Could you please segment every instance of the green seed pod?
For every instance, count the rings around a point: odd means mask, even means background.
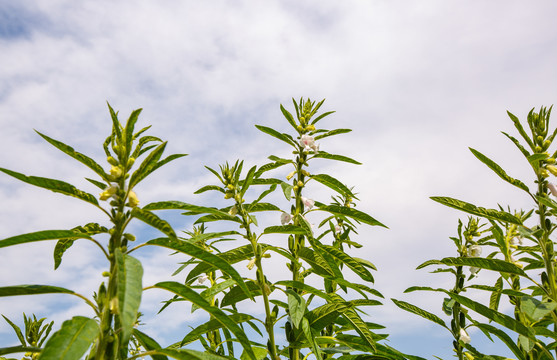
[[[464,328],[466,324],[466,318],[464,313],[460,313],[459,316],[460,324],[461,328]]]

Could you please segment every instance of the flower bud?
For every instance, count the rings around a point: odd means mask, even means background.
[[[112,197],[112,198],[116,198],[116,193],[118,189],[117,185],[111,185],[110,187],[106,189],[101,193],[100,192],[99,198],[104,201],[107,200]]]
[[[102,274],[103,277],[109,277],[110,276],[110,272],[106,271],[105,270]]]
[[[556,186],[552,183],[548,183],[547,186],[550,191],[552,195],[557,197],[557,186]]]
[[[309,124],[306,128],[307,131],[314,131],[315,129],[315,127],[312,123],[310,126]]]
[[[301,181],[298,181],[297,184],[299,188],[303,187],[304,185],[305,184]]]
[[[118,161],[114,158],[112,156],[108,156],[107,158],[107,162],[111,165],[115,166],[119,165]]]
[[[136,239],[136,237],[134,235],[129,233],[126,233],[123,235],[126,240],[131,241],[135,241]]]
[[[296,173],[296,171],[293,171],[287,175],[286,178],[288,180],[290,180]]]
[[[246,267],[249,269],[247,270],[252,270],[255,265],[256,261],[255,257],[254,259],[253,257],[249,262]]]
[[[132,167],[135,162],[135,158],[134,157],[130,157],[128,160],[127,167],[130,168]]]
[[[128,198],[128,205],[131,207],[135,207],[139,205],[139,201],[134,191],[129,191]]]
[[[546,165],[546,170],[547,170],[552,174],[555,176],[557,176],[557,166],[549,164],[550,165]]]
[[[118,299],[117,297],[113,297],[110,301],[109,308],[111,313],[113,314],[117,314],[118,312]]]
[[[120,178],[122,176],[123,172],[122,168],[119,166],[112,166],[110,172],[112,179],[116,180]]]
[[[233,193],[229,192],[225,193],[224,199],[229,199],[233,197],[234,196]]]

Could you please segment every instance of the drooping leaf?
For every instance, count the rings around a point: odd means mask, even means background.
[[[493,334],[503,341],[505,344],[513,353],[520,360],[525,360],[526,358],[522,352],[517,346],[514,341],[510,336],[500,329],[488,324],[476,323],[475,326],[482,330],[486,331]]]
[[[323,151],[319,151],[318,153],[314,154],[312,158],[320,158],[334,160],[345,162],[352,163],[352,164],[361,165],[361,163],[355,160],[345,156],[333,154],[328,153]]]
[[[413,313],[438,324],[442,326],[447,329],[448,329],[445,323],[442,319],[435,315],[412,304],[399,300],[391,299],[398,307],[406,311]]]
[[[137,314],[141,300],[142,290],[142,283],[143,269],[140,261],[129,255],[122,254],[119,248],[116,248],[114,254],[116,261],[116,267],[118,299],[118,307],[122,329],[121,344],[126,344],[130,337],[135,324],[137,320]]]
[[[271,128],[260,125],[255,125],[256,128],[265,133],[285,142],[290,145],[297,147],[297,145],[290,135],[283,133],[281,133]]]
[[[198,340],[198,338],[204,334],[220,329],[224,326],[223,323],[216,319],[213,319],[198,326],[194,329],[188,332],[179,345],[183,346],[192,342]],[[248,321],[255,318],[251,315],[239,313],[229,315],[229,319],[231,320],[236,324]]]
[[[172,227],[166,221],[161,219],[153,213],[147,210],[136,207],[132,209],[131,215],[136,218],[155,228],[159,230],[163,233],[171,238],[178,238]]]
[[[0,297],[11,296],[27,295],[50,294],[59,293],[74,294],[74,292],[70,290],[60,287],[45,285],[18,285],[12,286],[0,287]]]
[[[218,191],[222,193],[226,193],[225,192],[222,188],[222,187],[215,185],[206,185],[195,191],[194,194],[199,194],[208,191],[215,190],[213,191]]]
[[[535,339],[534,331],[511,317],[491,309],[489,307],[460,295],[445,291],[446,294],[459,303],[497,323],[531,339]]]
[[[376,349],[375,341],[371,332],[367,327],[365,323],[353,308],[349,308],[342,311],[342,315],[351,323],[353,328],[367,344],[369,346],[370,350],[375,351]]]
[[[315,203],[318,207],[315,209],[318,210],[325,211],[338,216],[345,216],[369,225],[374,226],[381,226],[387,228],[387,227],[369,215],[363,212],[353,208],[344,206],[336,205],[326,205],[319,203],[320,204]]]
[[[344,196],[344,195],[353,197],[351,190],[341,182],[335,178],[329,175],[325,174],[316,174],[311,176],[311,180],[312,179],[330,188],[335,191]]]
[[[71,147],[61,142],[51,138],[35,130],[41,137],[54,146],[63,152],[82,163],[88,167],[101,177],[104,181],[109,181],[108,175],[107,175],[102,167],[91,158],[83,154],[76,151]]]
[[[232,278],[244,291],[249,296],[250,293],[242,278],[238,272],[224,259],[202,248],[187,242],[175,239],[163,238],[159,238],[148,241],[147,244],[165,247],[174,250],[181,252],[206,262],[212,266],[217,268]]]
[[[135,328],[133,330],[133,335],[138,341],[144,349],[148,351],[151,350],[156,350],[161,349],[161,346],[153,339],[149,336]],[[167,356],[161,355],[151,355],[152,359],[155,360],[168,360]]]
[[[509,213],[492,209],[486,209],[481,207],[477,207],[474,205],[466,202],[451,198],[447,197],[431,197],[431,199],[442,204],[468,213],[474,215],[487,218],[488,219],[497,220],[514,224],[518,225],[522,225],[522,221]]]
[[[53,334],[51,338],[47,341],[44,348],[39,357],[39,360],[79,360],[85,353],[97,337],[100,331],[99,324],[93,319],[81,316],[76,316],[69,320],[65,321],[62,325],[61,329]]]
[[[306,310],[306,302],[303,297],[294,291],[290,290],[287,290],[288,298],[288,303],[289,313],[292,323],[296,328],[300,328],[300,322],[301,322]]]
[[[68,250],[74,243],[76,239],[74,238],[70,238],[68,239],[60,239],[57,243],[53,254],[54,260],[54,267],[55,271],[60,265],[62,260],[62,257],[66,250]]]
[[[316,341],[315,337],[316,337],[312,331],[312,329],[307,318],[302,318],[301,320],[301,324],[302,330],[307,340],[310,344],[313,351],[313,355],[315,356],[316,360],[321,360],[322,358],[322,354],[320,349]]]
[[[48,240],[63,239],[72,239],[81,238],[90,239],[89,235],[73,230],[45,230],[31,233],[23,234],[0,240],[0,248],[15,245],[38,241]]]
[[[27,176],[17,172],[2,168],[0,168],[0,171],[29,184],[59,193],[69,196],[75,197],[92,204],[98,206],[98,202],[95,196],[83,191],[68,183],[59,180],[33,176]]]
[[[234,334],[239,342],[250,357],[251,359],[255,360],[256,358],[252,348],[250,342],[245,333],[234,321],[219,308],[212,305],[204,299],[198,293],[184,285],[176,282],[171,282],[167,281],[158,283],[154,286],[156,287],[170,291],[182,297],[195,304],[209,313],[212,317],[220,322],[230,331]]]
[[[478,151],[472,148],[469,148],[472,153],[482,162],[488,166],[491,169],[500,177],[507,182],[529,193],[529,188],[522,182],[507,175],[507,174],[500,166],[490,159]]]

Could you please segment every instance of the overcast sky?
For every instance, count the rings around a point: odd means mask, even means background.
[[[467,150],[472,146],[499,162],[509,174],[533,185],[527,163],[499,131],[514,133],[506,109],[523,119],[531,108],[553,104],[557,96],[557,4],[552,1],[243,1],[20,1],[0,0],[0,122],[2,136],[0,166],[28,174],[63,179],[89,191],[97,191],[82,180],[92,173],[39,138],[34,128],[104,162],[101,144],[111,127],[106,100],[126,118],[133,109],[144,108],[139,125],[153,124],[151,134],[169,141],[168,152],[191,154],[167,166],[136,189],[142,204],[169,199],[206,204],[216,198],[192,195],[196,189],[214,179],[202,168],[241,158],[251,165],[262,165],[269,154],[288,156],[288,148],[255,130],[255,123],[288,131],[279,109],[281,103],[293,111],[291,98],[328,99],[321,109],[337,111],[321,123],[325,128],[352,128],[355,132],[321,141],[321,149],[359,159],[361,166],[320,162],[315,169],[335,175],[358,191],[362,208],[390,228],[362,228],[358,240],[367,245],[357,254],[377,264],[376,286],[384,295],[417,303],[440,315],[442,297],[401,294],[409,285],[451,286],[443,276],[414,270],[422,261],[456,254],[447,237],[455,235],[457,218],[466,216],[428,200],[431,195],[453,196],[491,209],[499,204],[529,208],[529,200],[496,177]],[[0,286],[28,283],[58,284],[89,295],[97,288],[106,265],[91,244],[78,244],[68,251],[60,269],[54,272],[51,255],[55,242],[1,249],[0,254]],[[46,229],[60,229],[105,219],[83,202],[31,187],[7,176],[0,176],[0,238]],[[393,346],[416,355],[450,357],[452,344],[446,333],[422,319],[397,309],[386,299],[385,306],[370,311],[372,321],[385,324]],[[22,311],[55,320],[57,325],[77,314],[91,316],[86,306],[65,296],[47,296],[0,299],[0,312],[20,324]],[[187,308],[176,307],[184,316],[168,310],[156,318],[146,318],[150,333],[165,345],[180,339],[175,335],[187,328]],[[158,250],[137,252],[145,267],[145,286],[168,277],[182,258]],[[155,310],[167,294],[145,293],[142,312]],[[0,347],[18,341],[6,323],[0,322]],[[486,346],[481,333],[472,333],[474,344],[488,352],[498,352],[498,345]],[[180,230],[188,230],[192,221],[173,216],[171,221]],[[142,242],[159,235],[136,224]],[[202,319],[199,310],[191,320]],[[220,198],[214,206],[227,205]]]

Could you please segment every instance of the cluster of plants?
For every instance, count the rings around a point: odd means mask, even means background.
[[[280,107],[289,129],[286,133],[260,124],[257,129],[283,143],[286,155],[271,155],[263,165],[248,165],[239,159],[206,169],[214,175],[214,182],[197,190],[195,194],[214,192],[223,200],[193,204],[175,200],[156,201],[142,206],[134,188],[158,168],[186,154],[163,155],[167,143],[146,133],[150,126],[135,130],[141,109],[133,112],[124,124],[109,105],[113,129],[102,145],[107,158],[104,166],[66,144],[39,133],[44,140],[92,170],[97,178],[86,178],[87,185],[98,188],[98,197],[62,180],[26,175],[0,167],[0,171],[23,182],[85,201],[106,215],[106,223],[86,223],[67,230],[46,230],[0,239],[0,248],[45,240],[56,240],[54,252],[55,269],[59,267],[66,251],[77,241],[92,241],[106,260],[105,279],[90,296],[59,287],[46,285],[17,285],[0,287],[0,296],[66,294],[78,297],[91,307],[93,317],[76,316],[62,323],[59,329],[51,334],[52,323],[44,324],[45,319],[25,317],[25,332],[7,318],[21,344],[0,349],[0,355],[24,353],[24,359],[52,359],[129,360],[150,357],[155,360],[180,359],[302,360],[309,359],[363,360],[368,359],[422,359],[403,353],[389,345],[382,325],[371,322],[365,307],[382,305],[383,295],[373,287],[375,266],[368,260],[354,256],[354,250],[362,247],[356,236],[361,226],[385,226],[368,214],[356,208],[357,194],[354,189],[332,175],[320,173],[315,161],[337,161],[359,164],[355,159],[325,151],[328,138],[352,131],[344,128],[330,130],[320,127],[330,112],[318,113],[324,101],[293,100],[293,111]],[[404,301],[392,299],[396,305],[445,327],[452,335],[455,354],[459,359],[502,358],[496,355],[486,355],[473,346],[468,328],[477,327],[489,338],[497,337],[520,359],[552,359],[557,358],[555,254],[551,233],[557,226],[551,219],[557,215],[557,188],[548,181],[552,173],[557,176],[556,155],[548,152],[557,131],[549,132],[549,109],[528,114],[529,135],[515,116],[510,115],[525,144],[506,133],[533,167],[537,189],[532,191],[521,181],[510,177],[497,164],[476,150],[471,152],[504,180],[529,194],[536,208],[525,211],[484,209],[456,199],[438,196],[431,199],[471,214],[466,225],[459,223],[457,236],[453,238],[458,256],[429,261],[419,266],[442,265],[433,272],[452,273],[455,278],[454,289],[445,289],[417,286],[406,291],[436,291],[445,295],[442,308],[451,325],[436,315]],[[166,290],[169,296],[159,311],[173,311],[176,302],[188,302],[192,311],[206,312],[206,321],[177,336],[172,344],[162,344],[141,330],[139,310],[143,291]],[[159,246],[188,257],[168,280],[152,284],[143,284],[143,267],[133,253],[142,247]],[[128,225],[135,219],[161,232],[161,236],[138,244]],[[175,229],[163,217],[161,211],[176,210],[191,219],[192,229]],[[481,285],[469,281],[487,271],[497,274],[495,284]],[[490,292],[488,306],[474,299],[473,291]],[[503,299],[509,301],[515,311],[511,316],[499,311]],[[328,199],[315,200],[316,193],[327,193]]]

